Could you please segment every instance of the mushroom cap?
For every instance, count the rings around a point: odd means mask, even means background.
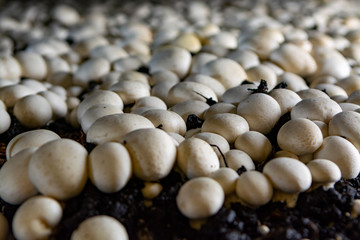
[[[144,117],[136,114],[126,113],[121,113],[119,114],[115,114],[107,115],[96,120],[91,126],[88,130],[86,139],[88,143],[89,142],[97,144],[113,141],[119,142],[126,134],[134,130],[142,128],[155,128],[151,121]]]
[[[185,183],[180,189],[176,198],[176,201],[178,208],[182,214],[191,219],[199,219],[209,217],[217,213],[222,206],[224,202],[224,192],[220,184],[216,181],[208,177],[199,177],[190,180]]]
[[[52,233],[53,229],[57,226],[60,221],[62,217],[63,211],[60,203],[52,198],[45,196],[36,196],[27,200],[19,207],[15,213],[12,223],[12,228],[14,235],[16,239],[47,239]]]
[[[315,123],[310,120],[303,118],[299,118],[297,119],[293,119],[285,123],[280,129],[277,136],[277,141],[281,149],[291,152],[297,155],[311,154],[317,150],[321,145],[323,141],[323,136],[321,131],[319,127]]]
[[[294,193],[303,192],[310,188],[312,181],[311,175],[310,171],[305,164],[296,159],[285,157],[278,157],[280,158],[275,158],[266,163],[263,169],[263,173],[269,178],[274,188],[287,193]]]
[[[270,201],[273,195],[273,187],[271,183],[267,177],[263,173],[256,171],[246,171],[239,176],[236,182],[236,193],[239,198],[246,203],[252,206],[260,206],[265,204]]]
[[[222,155],[223,154],[230,150],[230,146],[228,142],[225,138],[218,134],[209,132],[201,132],[194,135],[193,136],[193,137],[202,139],[203,140],[209,143],[213,148],[217,155],[221,162],[222,160],[223,162]],[[220,148],[220,152],[219,150]]]
[[[255,165],[253,161],[250,156],[246,153],[240,150],[235,149],[231,149],[224,154],[228,167],[234,169],[232,170],[238,171],[241,167],[245,167],[245,169],[249,171],[255,169]],[[222,163],[221,167],[224,167],[223,161],[220,162]]]
[[[187,139],[186,139],[179,144],[177,151],[177,164],[181,170],[185,173],[188,178],[193,178],[207,176],[218,169],[220,165],[219,160],[215,152],[211,146],[205,141],[199,138],[192,137]]]
[[[327,159],[337,164],[341,171],[342,178],[348,179],[355,178],[359,174],[360,170],[360,156],[359,152],[353,144],[349,141],[342,137],[338,136],[329,136],[325,138],[321,146],[314,154],[314,159]]]
[[[44,144],[34,152],[30,160],[28,172],[31,181],[41,194],[53,197],[60,200],[66,200],[79,194],[85,185],[87,180],[87,162],[88,154],[86,149],[82,145],[75,141],[70,139],[57,139]]]
[[[77,229],[73,232],[71,236],[71,240],[86,240],[84,239],[91,240],[101,239],[122,240],[128,240],[129,238],[125,227],[116,219],[110,216],[102,215],[98,215],[89,218],[80,223]]]
[[[126,148],[122,144],[113,142],[108,142],[97,146],[90,152],[89,157],[89,177],[92,182],[97,188],[103,192],[107,193],[111,193],[116,192],[122,189],[127,183],[130,179],[132,174],[131,158]]]
[[[336,182],[340,180],[341,176],[341,172],[339,167],[333,162],[329,160],[325,159],[314,159],[307,163],[307,166],[311,172],[312,178],[313,183],[327,183]]]
[[[161,124],[161,129],[167,132],[173,132],[178,133],[183,136],[185,134],[186,130],[186,126],[185,122],[181,116],[175,112],[161,109],[150,109],[141,114],[152,122],[154,126],[160,126]]]
[[[166,177],[172,169],[176,160],[176,146],[173,140],[165,131],[155,128],[144,128],[132,131],[125,135],[121,140],[121,141],[127,149],[131,157],[134,175],[143,180],[148,181],[155,181]]]
[[[221,186],[223,188],[224,192],[226,195],[231,193],[234,192],[236,184],[236,182],[239,176],[237,172],[231,168],[219,168],[219,169],[213,172],[209,175],[209,177],[217,181]]]
[[[8,112],[4,109],[0,107],[0,120],[1,118],[0,127],[0,134],[4,133],[5,132],[10,128],[11,122],[11,118]]]
[[[224,137],[229,143],[233,143],[238,136],[248,131],[249,131],[249,125],[247,121],[243,117],[236,114],[230,113],[220,113],[212,116],[206,119],[203,124],[201,128],[201,132],[210,132],[218,134]]]

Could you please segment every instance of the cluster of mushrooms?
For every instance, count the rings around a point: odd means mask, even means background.
[[[126,3],[118,9],[111,6],[112,1],[93,6],[81,13],[69,5],[60,4],[53,6],[49,13],[42,4],[29,6],[20,13],[17,3],[10,4],[0,17],[0,134],[9,130],[12,115],[28,130],[12,139],[6,147],[6,161],[0,169],[0,198],[11,204],[20,205],[11,224],[15,239],[47,239],[61,219],[65,201],[79,194],[89,179],[103,193],[113,193],[121,190],[133,175],[144,181],[143,195],[148,204],[163,190],[159,181],[173,170],[180,172],[186,180],[178,193],[176,202],[181,213],[190,219],[194,225],[215,214],[225,203],[238,202],[250,207],[259,207],[271,201],[286,201],[289,207],[294,206],[298,194],[320,186],[331,188],[340,178],[351,179],[357,177],[360,171],[360,22],[356,1],[306,1],[242,1],[223,6],[221,2],[175,2],[175,6],[146,3]],[[120,222],[110,216],[96,216],[83,222],[73,234],[71,239],[128,239],[126,230]],[[74,140],[62,138],[54,132],[40,128],[58,119],[63,119],[86,134],[86,141],[97,146],[90,152]],[[267,136],[286,113],[291,119],[281,126],[277,134],[278,152]],[[6,239],[10,224],[0,212],[0,239]],[[360,214],[360,202],[354,201],[354,215]],[[263,164],[261,171],[256,167]]]

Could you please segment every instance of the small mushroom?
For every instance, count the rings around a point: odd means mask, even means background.
[[[150,96],[150,88],[148,85],[141,82],[140,81],[124,80],[125,81],[120,81],[111,86],[109,90],[113,91],[119,95],[123,101],[125,105],[134,103],[139,99],[141,98]]]
[[[224,155],[226,161],[221,161],[221,167],[226,167],[226,166],[233,169],[233,170],[237,171],[240,169],[244,168],[249,171],[251,170],[255,170],[255,166],[254,163],[251,158],[248,154],[240,150],[234,149],[230,149],[232,150],[227,151]]]
[[[324,185],[328,188],[333,186],[335,182],[339,181],[341,177],[341,172],[338,166],[333,162],[329,160],[325,159],[314,159],[307,163],[307,166],[311,172],[313,185]]]
[[[181,116],[175,112],[161,109],[150,109],[141,114],[143,116],[150,120],[153,124],[155,127],[161,126],[160,128],[165,131],[168,132],[174,132],[179,134],[183,136],[185,134],[186,130],[186,126],[185,122]]]
[[[41,194],[53,197],[60,200],[66,200],[79,194],[85,185],[87,180],[87,162],[88,154],[86,149],[82,145],[75,141],[70,139],[57,139],[44,144],[34,152],[30,160],[28,168],[29,178]]]
[[[185,122],[186,122],[189,115],[193,114],[199,117],[201,119],[204,113],[209,107],[209,105],[203,101],[195,100],[188,100],[174,105],[167,110],[175,112],[181,116]]]
[[[73,84],[78,85],[84,87],[86,87],[88,83],[92,80],[98,80],[105,75],[110,71],[110,64],[108,60],[104,58],[91,58],[81,64],[75,73],[73,81]]]
[[[40,54],[33,52],[28,51],[24,51],[16,54],[15,56],[21,67],[22,71],[21,77],[22,76],[23,77],[40,80],[44,79],[47,75],[47,67],[46,63],[44,59]]]
[[[209,177],[215,180],[220,184],[224,191],[225,195],[229,194],[235,191],[236,182],[239,176],[237,172],[231,168],[225,168],[227,167],[223,168],[220,168],[209,175]]]
[[[216,181],[208,177],[197,177],[199,178],[192,179],[186,182],[180,189],[176,198],[177,206],[181,213],[188,218],[193,219],[200,219],[209,217],[215,214],[219,211],[222,206],[224,202],[224,192],[220,184]]]
[[[212,105],[204,112],[203,116],[204,120],[205,120],[211,117],[216,114],[221,113],[232,113],[236,114],[236,106],[230,103],[223,102],[219,102]]]
[[[207,176],[218,169],[220,165],[219,160],[215,152],[211,146],[205,141],[201,139],[192,137],[187,139],[186,139],[179,144],[177,151],[177,164],[182,171],[189,178],[194,178]]]
[[[0,107],[0,120],[1,118],[0,127],[0,134],[4,133],[5,132],[10,128],[11,122],[11,118],[9,114],[6,110],[7,109],[4,109]]]
[[[225,138],[218,134],[210,132],[201,132],[194,135],[193,136],[193,137],[202,139],[203,140],[207,142],[212,146],[216,153],[221,162],[222,160],[222,154],[224,154],[228,151],[230,150],[230,146],[228,142]]]
[[[130,178],[132,174],[132,169],[130,156],[126,148],[122,144],[113,142],[108,142],[97,146],[90,152],[89,157],[89,177],[92,182],[97,188],[103,192],[107,193],[111,193],[116,192],[120,190],[126,185]]]
[[[176,159],[176,146],[173,140],[165,131],[155,128],[144,128],[131,131],[122,138],[121,141],[127,149],[131,157],[134,175],[143,180],[148,181],[156,181],[165,177],[169,174],[175,163]]]
[[[52,198],[45,196],[36,196],[31,198],[26,201],[19,207],[15,213],[12,223],[12,228],[15,238],[20,240],[31,239],[45,239],[49,238],[52,233],[54,229],[59,223],[62,217],[63,211],[60,203]]]
[[[239,198],[247,204],[251,206],[257,207],[265,204],[270,201],[273,195],[273,187],[271,183],[267,177],[263,173],[256,171],[246,171],[239,176],[236,182],[236,193]]]
[[[145,185],[144,188],[141,189],[142,195],[143,195],[145,199],[151,200],[152,199],[159,195],[163,188],[163,187],[160,183],[156,182],[145,182],[144,185]]]

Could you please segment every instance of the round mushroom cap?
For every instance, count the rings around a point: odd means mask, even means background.
[[[223,113],[232,113],[236,114],[236,106],[230,103],[222,102],[218,102],[211,106],[204,112],[203,116],[204,120],[205,120],[216,114]]]
[[[298,160],[292,158],[284,157],[278,157],[280,158],[275,158],[266,163],[263,169],[263,173],[269,178],[274,188],[287,193],[294,193],[303,192],[310,188],[312,182],[311,173],[305,164]]]
[[[345,111],[337,114],[331,119],[329,123],[328,128],[329,135],[334,135],[344,137],[352,143],[353,143],[355,147],[359,150],[360,150],[360,113],[353,111]]]
[[[27,51],[23,51],[16,54],[16,58],[20,65],[22,70],[21,72],[22,72],[21,76],[23,77],[40,80],[44,79],[47,75],[47,66],[45,61],[43,57],[39,54],[34,52]]]
[[[236,182],[239,176],[237,172],[231,168],[228,168],[224,167],[226,168],[220,168],[209,175],[209,177],[215,180],[220,184],[224,191],[224,192],[226,195],[231,193],[234,192],[235,188]]]
[[[242,101],[239,104],[237,108],[237,114],[243,117],[249,123],[250,130],[257,131],[263,134],[266,134],[270,132],[281,117],[281,110],[280,106],[276,100],[270,96],[266,94],[260,93],[256,93],[250,95]]]
[[[297,155],[311,154],[317,150],[321,145],[323,141],[323,136],[321,131],[319,127],[315,123],[310,120],[303,118],[299,118],[297,119],[293,119],[285,123],[280,129],[277,136],[277,141],[281,149],[291,152]]]
[[[186,130],[186,126],[185,122],[181,116],[175,112],[161,109],[150,109],[141,114],[152,122],[154,126],[161,126],[161,129],[167,132],[174,132],[179,134],[183,136],[185,134]]]
[[[44,144],[35,151],[32,156],[29,163],[29,176],[31,181],[35,186],[39,192],[45,195],[53,197],[60,200],[66,200],[79,194],[85,185],[87,180],[87,164],[88,152],[82,145],[75,141],[70,139],[57,139]]]
[[[227,167],[231,168],[236,171],[237,171],[242,168],[244,168],[249,171],[251,170],[255,170],[255,165],[253,161],[250,156],[246,153],[240,150],[235,149],[231,149],[224,154],[224,156],[226,160]],[[222,160],[221,162],[221,167],[225,167],[225,162],[224,164]]]
[[[107,142],[113,141],[118,142],[128,133],[134,130],[142,128],[155,128],[151,121],[144,117],[136,114],[126,113],[121,113],[119,114],[115,114],[107,115],[96,120],[87,131],[87,136],[86,141],[97,144],[101,144]]]
[[[291,115],[291,119],[304,118],[312,120],[316,120],[321,121],[328,123],[332,118],[334,116],[338,113],[342,112],[342,110],[338,103],[329,98],[318,97],[312,98],[304,99],[298,103],[292,108]]]
[[[62,217],[63,211],[60,203],[52,198],[45,196],[36,196],[27,200],[19,207],[15,213],[12,223],[12,228],[14,235],[16,239],[45,239],[49,238],[52,233],[54,228],[58,225]]]
[[[313,183],[327,183],[336,182],[340,180],[341,176],[341,172],[339,167],[333,162],[329,160],[325,159],[314,159],[307,163],[307,166],[311,172],[312,178]]]
[[[0,213],[0,238],[1,240],[5,240],[8,239],[9,235],[9,228],[10,230],[9,224],[7,220],[3,214],[4,213]]]
[[[5,132],[10,128],[11,122],[11,118],[8,112],[4,109],[0,107],[0,120],[1,118],[0,127],[0,134],[4,133]]]
[[[255,131],[249,131],[242,134],[237,137],[234,144],[235,148],[243,151],[247,153],[251,158],[254,162],[261,162],[267,159],[270,154],[271,154],[272,150],[272,145],[268,138],[264,135],[259,132]]]
[[[107,193],[111,193],[116,192],[122,189],[127,183],[129,181],[132,174],[131,158],[126,148],[122,144],[113,142],[108,142],[97,146],[90,152],[89,157],[89,177],[92,182],[97,188],[103,192]]]
[[[268,94],[272,97],[278,102],[281,109],[281,115],[283,115],[288,112],[290,112],[295,105],[302,100],[299,95],[295,92],[288,89],[274,89]]]
[[[227,89],[221,97],[221,101],[227,103],[236,104],[236,105],[240,102],[241,102],[251,94],[253,92],[249,89],[256,89],[257,87],[258,86],[254,83],[248,84],[250,83],[245,83],[247,84],[243,84]]]
[[[156,181],[165,177],[171,172],[176,160],[176,152],[177,152],[175,143],[171,137],[164,131],[156,128],[146,128],[142,129],[138,129],[130,132],[123,137],[121,141],[128,151],[131,157],[134,175],[139,178],[146,181]]]
[[[45,91],[38,93],[38,94],[46,99],[50,105],[51,106],[53,119],[61,118],[65,117],[68,111],[68,108],[66,103],[60,96],[53,92],[49,91]]]
[[[218,157],[222,162],[222,154],[224,154],[228,151],[230,150],[230,146],[226,139],[220,135],[215,133],[207,132],[201,132],[194,135],[193,136],[193,137],[202,139],[203,140],[207,142],[212,146]]]
[[[199,117],[200,118],[202,118],[203,114],[209,107],[210,106],[206,103],[202,101],[196,100],[189,100],[182,102],[175,105],[168,109],[170,111],[176,112],[178,114],[182,117],[185,122],[186,122],[189,115],[192,114],[193,114]]]
[[[188,178],[192,178],[201,177],[207,176],[218,169],[220,165],[219,160],[215,152],[211,146],[205,141],[199,138],[192,137],[184,140],[179,145],[177,151],[177,163],[180,169],[185,173]]]
[[[210,132],[218,134],[224,137],[229,143],[233,143],[238,136],[248,131],[249,131],[249,125],[247,121],[242,117],[236,114],[228,113],[220,113],[212,116],[206,119],[203,124],[201,128],[201,132]]]
[[[180,189],[176,198],[177,206],[181,213],[188,218],[193,219],[200,219],[212,216],[218,212],[222,206],[224,202],[225,195],[223,190],[220,184],[216,181],[208,177],[200,177],[189,180],[185,183]]]
[[[125,105],[134,103],[139,99],[145,97],[150,96],[150,87],[142,82],[133,80],[124,80],[116,83],[111,86],[109,90],[113,91],[119,95],[123,101]]]
[[[270,201],[273,195],[273,187],[271,183],[267,177],[263,173],[256,171],[246,171],[239,176],[236,182],[236,193],[239,198],[246,203],[250,205],[255,207],[263,205]]]
[[[0,183],[1,181],[0,190],[0,197],[5,201],[11,204],[15,205],[20,204],[29,198],[37,194],[38,192],[34,185],[32,183],[29,178],[28,169],[30,159],[32,155],[36,150],[36,148],[28,148],[23,150],[15,155],[9,160],[4,163],[0,170]]]
[[[38,130],[33,130],[22,133],[14,137],[8,144],[6,150],[6,156],[7,160],[10,160],[12,156],[21,151],[24,149],[29,148],[35,147],[36,148],[48,142],[53,140],[60,139],[60,136],[58,135],[54,132],[49,130],[43,129],[36,129]]]
[[[100,215],[91,217],[81,222],[77,229],[73,232],[71,236],[71,240],[96,240],[100,239],[117,240],[128,240],[129,238],[125,227],[116,219],[112,217],[104,215]]]
[[[183,48],[173,46],[167,47],[161,48],[156,50],[153,55],[148,64],[150,70],[150,74],[154,73],[158,71],[168,70],[173,72],[177,74],[179,78],[183,78],[189,71],[191,63],[191,55],[188,51]]]
[[[359,152],[353,144],[349,141],[342,137],[338,136],[329,136],[325,138],[321,146],[314,154],[314,159],[327,159],[337,164],[341,171],[342,178],[349,179],[355,178],[359,174],[360,170],[360,156]]]
[[[43,126],[51,120],[53,114],[51,106],[47,100],[43,97],[39,95],[29,95],[22,98],[15,103],[14,110],[14,114],[21,124],[29,128],[37,128]]]

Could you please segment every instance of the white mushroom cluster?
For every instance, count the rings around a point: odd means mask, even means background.
[[[62,206],[58,201],[66,201],[80,194],[88,180],[98,189],[106,194],[121,191],[134,176],[145,183],[142,193],[146,201],[155,198],[162,190],[161,180],[167,177],[172,170],[180,172],[184,182],[177,194],[176,203],[181,213],[189,219],[202,220],[214,215],[229,201],[237,201],[254,209],[273,201],[287,201],[288,206],[295,206],[289,199],[296,199],[297,194],[322,186],[330,188],[339,180],[356,178],[360,172],[360,21],[354,6],[339,3],[347,12],[338,14],[336,5],[314,5],[318,1],[312,0],[310,5],[304,2],[296,3],[312,17],[307,20],[290,4],[282,9],[269,11],[271,2],[256,1],[252,10],[236,6],[219,6],[217,1],[214,8],[202,1],[174,8],[153,3],[135,5],[129,2],[123,13],[117,14],[109,7],[108,11],[94,7],[86,15],[71,5],[55,4],[43,23],[30,12],[25,17],[17,19],[9,15],[0,20],[0,41],[7,35],[17,43],[0,49],[0,135],[8,133],[12,123],[12,117],[27,130],[6,143],[6,161],[0,168],[0,198],[8,203],[20,205],[12,223],[13,234],[19,239],[42,239],[48,237],[62,218]],[[74,232],[71,239],[128,239],[126,228],[116,220],[108,216],[97,216],[86,220]],[[55,121],[63,121],[83,135],[86,143],[95,147],[89,151],[80,143],[43,128]],[[0,214],[0,230],[6,226]],[[354,19],[353,24],[344,24],[350,19]]]

